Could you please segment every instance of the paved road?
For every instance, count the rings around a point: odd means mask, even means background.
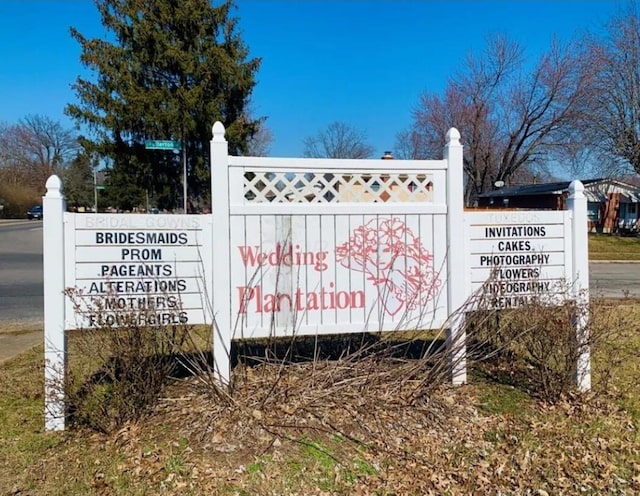
[[[42,261],[42,222],[0,222],[0,363],[21,352],[43,341],[43,284]]]
[[[18,331],[4,332],[0,332],[0,364],[5,361],[31,348],[36,345],[43,343],[43,330],[31,331],[26,331],[16,330]]]
[[[0,224],[0,321],[4,324],[23,324],[41,327],[43,320],[42,226],[40,221]]]
[[[640,263],[634,262],[590,262],[590,293],[592,297],[621,298],[627,297],[640,298]]]

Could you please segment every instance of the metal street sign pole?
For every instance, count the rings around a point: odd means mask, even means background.
[[[184,209],[184,214],[188,213],[187,208],[187,163],[186,146],[182,146],[183,158],[183,187]]]
[[[149,140],[145,141],[145,149],[166,150],[171,150],[177,153],[177,151],[182,150],[183,160],[183,203],[184,213],[187,213],[187,165],[186,146],[184,142],[184,135],[182,141],[170,140]]]
[[[97,206],[97,174],[95,168],[93,172],[94,193],[94,213],[98,213]]]

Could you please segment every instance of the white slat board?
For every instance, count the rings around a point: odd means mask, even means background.
[[[517,211],[511,212],[473,211],[465,213],[469,268],[468,285],[469,295],[475,294],[477,303],[486,308],[511,308],[524,305],[533,300],[554,303],[566,292],[571,276],[570,212],[566,211]]]
[[[332,215],[323,213],[316,215],[240,215],[231,224],[231,264],[232,314],[237,316],[233,338],[250,338],[276,335],[307,334],[429,328],[440,326],[447,317],[446,299],[441,293],[446,276],[441,272],[446,263],[446,246],[443,237],[438,237],[435,231],[444,216],[422,215],[376,215],[372,214]]]
[[[68,288],[73,288],[73,296],[67,297],[66,328],[77,328],[103,326],[119,326],[131,322],[141,325],[211,324],[211,305],[207,298],[211,293],[211,216],[178,215],[118,214],[67,214],[65,216],[66,227],[65,280]]]

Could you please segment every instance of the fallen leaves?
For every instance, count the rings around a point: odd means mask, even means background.
[[[236,494],[312,495],[319,494],[456,495],[479,494],[640,494],[640,441],[636,419],[624,410],[600,399],[571,397],[555,405],[540,403],[524,395],[518,396],[526,405],[514,413],[497,413],[483,408],[483,398],[497,386],[490,384],[434,388],[428,397],[409,405],[401,399],[406,392],[392,377],[400,370],[392,363],[369,387],[355,371],[328,362],[284,367],[257,367],[236,383],[232,402],[218,401],[192,378],[172,384],[150,414],[137,423],[129,423],[110,436],[79,430],[66,433],[32,465],[18,466],[18,475],[6,483],[0,478],[0,494],[48,494],[52,493],[116,494],[146,493],[231,495]]]

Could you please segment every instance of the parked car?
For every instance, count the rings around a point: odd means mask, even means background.
[[[29,220],[42,220],[43,216],[43,213],[42,206],[38,205],[36,205],[27,211],[27,216]]]

